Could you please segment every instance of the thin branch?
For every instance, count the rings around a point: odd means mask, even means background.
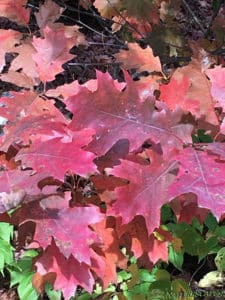
[[[204,27],[195,14],[190,7],[186,0],[182,0],[182,2],[185,7],[191,15],[193,18],[195,22],[199,27],[205,36],[206,32],[206,31]]]
[[[108,62],[99,63],[95,62],[97,63],[80,63],[72,62],[70,63],[66,63],[66,65],[71,66],[85,66],[83,67],[90,66],[94,66],[98,65],[96,66],[101,65],[101,66],[104,65],[102,66],[107,65],[122,65],[122,63],[118,62],[110,62],[106,63]]]

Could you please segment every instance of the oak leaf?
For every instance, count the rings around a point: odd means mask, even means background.
[[[160,89],[162,94],[160,98],[167,103],[172,110],[177,106],[179,106],[185,110],[190,112],[198,119],[202,118],[206,121],[217,126],[218,122],[214,109],[214,101],[211,94],[210,90],[210,86],[209,82],[204,74],[201,69],[201,66],[194,58],[191,63],[184,67],[176,69],[172,76],[169,85],[162,85]]]
[[[38,258],[35,264],[38,273],[45,282],[41,284],[47,283],[49,279],[46,275],[52,273],[56,275],[54,281],[53,286],[55,290],[61,290],[65,299],[69,299],[74,296],[78,285],[82,287],[90,293],[92,292],[93,287],[94,283],[94,279],[88,266],[83,263],[79,263],[72,255],[67,260],[62,254],[53,240],[52,240],[51,244],[47,247],[42,256]],[[36,287],[35,283],[33,280],[34,287]]]
[[[205,71],[206,75],[210,78],[211,84],[212,82],[211,91],[212,95],[217,102],[218,102],[216,105],[223,108],[223,111],[225,111],[225,84],[224,80],[225,74],[225,68],[224,68],[221,66],[217,66],[213,69],[209,69]]]
[[[2,97],[1,100],[2,107],[0,107],[0,114],[9,121],[7,123],[4,127],[4,134],[1,138],[1,150],[6,152],[11,144],[14,143],[25,145],[29,144],[31,140],[38,139],[44,140],[54,138],[57,136],[63,136],[65,133],[65,127],[67,122],[64,117],[54,105],[52,101],[45,101],[41,98],[37,96],[37,93],[26,91],[24,92],[11,92],[9,97]]]
[[[65,29],[62,25],[61,28],[53,29],[47,25],[44,29],[44,39],[40,38],[33,37],[33,45],[37,52],[32,57],[36,64],[37,72],[39,73],[40,79],[44,82],[50,81],[54,79],[55,75],[63,71],[62,65],[66,62],[74,57],[74,55],[70,54],[69,51],[72,48],[74,39],[70,37],[72,36],[67,37]]]
[[[169,195],[173,198],[186,193],[194,193],[198,197],[197,201],[199,206],[208,209],[219,219],[224,209],[225,181],[224,176],[225,164],[225,160],[217,160],[218,156],[208,154],[206,151],[201,151],[190,148],[186,148],[178,154],[175,158],[179,161],[180,167],[177,179],[169,188]]]
[[[150,73],[153,72],[162,72],[161,64],[160,60],[158,56],[154,56],[154,55],[152,50],[148,45],[147,48],[143,49],[136,43],[128,43],[128,46],[129,50],[122,50],[117,54],[115,56],[118,62],[122,62],[125,68],[128,69],[137,69],[138,72],[147,71]]]
[[[68,202],[61,196],[56,194],[43,197],[41,201],[33,201],[25,204],[14,213],[13,218],[16,224],[21,225],[29,221],[35,222],[36,226],[33,241],[37,241],[40,247],[46,248],[51,244],[52,236],[60,251],[67,259],[72,255],[80,263],[84,263],[90,266],[91,262],[91,253],[90,248],[94,243],[98,244],[101,242],[98,236],[94,231],[90,229],[89,225],[97,223],[103,220],[104,215],[100,213],[98,208],[93,206],[91,207],[74,207],[72,208],[68,207]]]
[[[36,18],[37,23],[39,27],[41,30],[49,23],[54,23],[60,16],[64,9],[51,0],[47,0],[44,4],[40,5],[39,10],[38,12],[34,13]]]
[[[42,141],[38,139],[31,144],[29,148],[24,148],[16,155],[16,159],[22,161],[22,165],[27,167],[31,167],[34,171],[43,173],[47,169],[50,174],[55,178],[63,181],[65,173],[68,172],[79,174],[81,176],[86,176],[90,173],[93,173],[97,171],[97,167],[93,162],[96,156],[92,153],[84,150],[82,148],[91,142],[94,131],[88,129],[80,132],[75,132],[72,137],[71,141],[69,137],[69,142],[64,142],[62,137],[58,137],[49,139],[45,141]]]
[[[2,16],[8,18],[12,21],[16,22],[23,25],[28,25],[29,20],[30,16],[30,12],[29,8],[25,8],[26,4],[27,4],[27,0],[5,0],[0,2],[0,16]]]
[[[1,45],[0,52],[0,71],[2,71],[4,66],[5,66],[5,56],[6,52],[13,52],[13,48],[16,43],[20,43],[19,42],[22,37],[22,34],[19,32],[12,30],[6,30],[0,29],[0,41]],[[0,6],[1,8],[1,3]]]
[[[121,91],[116,88],[112,79],[108,74],[97,72],[98,86],[98,90],[91,92],[85,88],[81,88],[79,93],[70,97],[66,100],[68,107],[74,115],[73,119],[69,127],[72,130],[82,130],[85,128],[93,128],[96,132],[95,139],[89,145],[87,149],[99,155],[104,155],[119,139],[128,139],[130,144],[130,152],[139,148],[145,140],[149,139],[156,143],[161,142],[163,147],[169,149],[180,148],[183,143],[191,142],[190,137],[192,126],[188,124],[184,124],[180,123],[183,111],[178,109],[171,112],[163,103],[155,102],[154,98],[143,101],[139,98],[137,89],[131,78],[127,74],[126,78],[127,83],[125,91]]]
[[[129,180],[129,184],[115,189],[116,196],[116,200],[111,209],[106,213],[117,216],[121,216],[123,224],[127,224],[133,220],[135,216],[139,215],[144,216],[149,236],[160,224],[160,207],[168,201],[168,189],[169,187],[175,179],[178,166],[176,161],[164,162],[159,160],[155,160],[148,166],[135,163],[125,160],[121,160],[121,165],[114,167],[110,172],[111,175]]]

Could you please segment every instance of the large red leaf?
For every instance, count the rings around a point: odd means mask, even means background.
[[[213,69],[209,69],[205,71],[206,75],[209,77],[212,84],[211,91],[212,95],[218,102],[217,106],[222,107],[224,112],[225,110],[225,83],[224,79],[225,75],[225,68],[220,66],[217,66]]]
[[[160,224],[160,207],[169,200],[167,191],[171,183],[174,181],[178,166],[175,161],[167,162],[160,161],[160,158],[154,160],[149,166],[142,165],[129,161],[121,160],[121,165],[115,167],[109,173],[118,177],[129,179],[129,184],[115,189],[116,195],[116,201],[108,212],[109,215],[112,214],[116,216],[121,216],[123,224],[126,224],[133,220],[135,216],[140,215],[144,216],[149,236]]]
[[[21,92],[19,93],[11,92],[11,97],[2,97],[1,100],[3,107],[0,108],[0,114],[9,121],[4,128],[4,135],[1,139],[1,150],[6,152],[12,143],[19,143],[25,145],[29,144],[30,140],[39,139],[49,139],[57,136],[61,136],[65,134],[65,126],[67,122],[64,117],[54,105],[53,101],[44,101],[42,98],[38,97],[36,93],[28,92]]]
[[[64,142],[63,138],[59,137],[44,141],[38,140],[34,141],[29,148],[24,148],[17,154],[16,159],[21,160],[23,165],[27,167],[32,167],[35,171],[40,172],[45,172],[46,169],[52,176],[60,180],[64,180],[64,176],[67,171],[78,174],[81,176],[87,176],[87,174],[96,172],[97,168],[93,161],[96,157],[93,153],[81,149],[88,144],[92,139],[94,131],[89,129],[78,132],[75,132],[72,137],[66,136],[64,137],[71,139],[67,142]]]
[[[214,109],[214,102],[212,96],[210,92],[210,85],[204,73],[202,72],[201,67],[198,61],[193,59],[191,63],[184,67],[176,69],[172,76],[169,85],[162,85],[160,89],[161,93],[161,99],[167,103],[171,109],[175,109],[176,105],[182,107],[184,110],[189,111],[197,118],[204,118],[208,122],[217,126],[218,122]]]
[[[127,76],[127,83],[125,91],[121,91],[115,88],[112,78],[107,74],[97,72],[98,85],[98,89],[92,92],[85,88],[81,88],[79,93],[69,98],[67,102],[70,110],[74,113],[74,117],[70,126],[72,130],[81,130],[85,128],[93,128],[96,132],[96,137],[87,148],[99,155],[103,155],[120,139],[128,139],[130,144],[130,152],[140,147],[145,140],[149,139],[156,143],[161,142],[164,147],[168,149],[180,148],[186,142],[191,142],[190,137],[192,129],[191,125],[180,124],[180,122],[183,112],[179,109],[172,112],[160,103],[156,103],[153,99],[148,99],[143,102],[139,99],[136,87],[131,78]]]
[[[38,53],[33,54],[33,58],[36,63],[38,72],[41,80],[44,82],[50,81],[55,79],[55,75],[63,71],[62,64],[71,59],[75,56],[69,53],[70,48],[73,46],[71,36],[67,37],[67,35],[64,27],[59,28],[54,30],[47,26],[44,30],[44,39],[33,37],[33,45]]]
[[[10,92],[10,95],[7,97],[1,97],[1,100],[0,115],[5,118],[11,122],[14,122],[22,118],[27,115],[27,111],[29,110],[30,106],[38,97],[36,93],[28,91],[23,91],[25,92]]]
[[[25,8],[26,3],[27,5],[27,0],[5,0],[0,2],[0,16],[6,17],[10,19],[11,21],[18,22],[18,23],[23,25],[27,25],[29,20],[30,14],[30,13],[29,9]]]
[[[169,190],[170,196],[174,198],[182,194],[191,192],[196,194],[198,197],[198,202],[199,206],[208,209],[219,219],[222,214],[225,210],[225,160],[221,161],[218,160],[218,155],[210,155],[206,152],[200,151],[190,148],[185,148],[176,158],[180,163],[180,168],[178,176],[176,180],[172,185]]]
[[[67,260],[61,253],[56,245],[53,240],[50,246],[49,245],[41,257],[36,261],[35,265],[37,268],[37,272],[44,277],[47,274],[52,272],[56,274],[56,278],[53,285],[55,290],[61,290],[65,299],[70,299],[70,297],[74,296],[78,285],[82,287],[90,293],[92,292],[94,281],[93,277],[87,265],[80,263],[75,259],[71,255]]]
[[[52,243],[51,242],[52,237],[53,237],[62,254],[67,258],[69,258],[71,254],[81,263],[83,262],[90,265],[90,255],[91,257],[90,246],[95,242],[99,243],[100,241],[96,233],[88,227],[89,225],[97,223],[102,220],[104,215],[100,213],[98,207],[74,207],[72,208],[68,207],[68,202],[63,198],[56,195],[52,195],[40,201],[35,201],[25,204],[18,210],[17,210],[13,216],[14,221],[19,225],[28,221],[32,221],[36,223],[36,227],[35,231],[34,240],[38,242],[41,247],[45,248]]]

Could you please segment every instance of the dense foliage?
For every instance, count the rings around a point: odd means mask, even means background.
[[[60,299],[60,294],[50,289],[60,290],[66,300],[76,294],[77,299],[90,299],[84,290],[100,299],[116,296],[120,299],[145,299],[154,290],[159,290],[190,293],[190,288],[184,280],[172,278],[167,271],[154,267],[158,261],[171,263],[181,271],[185,254],[196,256],[200,261],[209,254],[222,250],[216,261],[217,275],[223,272],[224,256],[222,240],[225,234],[222,222],[225,209],[225,117],[225,70],[223,57],[224,35],[223,1],[213,1],[212,17],[206,27],[200,23],[187,1],[141,1],[113,0],[77,1],[77,8],[70,3],[76,1],[15,1],[7,0],[0,4],[0,16],[11,22],[9,28],[0,29],[0,78],[4,88],[1,98],[0,115],[4,121],[3,132],[0,138],[0,218],[1,222],[0,233],[0,268],[3,273],[4,266],[11,277],[11,286],[17,285],[20,298],[33,300],[46,291],[50,298]],[[98,56],[96,66],[116,65],[108,72],[96,71],[96,78],[82,81],[74,80],[73,74],[61,84],[59,74],[65,75],[65,71],[76,64],[80,51],[89,49],[90,41],[78,26],[66,23],[67,11],[78,13],[77,24],[82,25],[79,13],[91,14],[105,23],[105,31],[101,33],[103,39],[109,30],[121,49],[115,54]],[[194,19],[202,32],[190,39],[189,32],[184,32],[180,24],[179,15],[182,5],[194,14]],[[13,259],[12,236],[12,224],[17,232],[13,240],[18,259]],[[123,44],[122,39],[130,41]]]

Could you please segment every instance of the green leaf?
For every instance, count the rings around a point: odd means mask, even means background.
[[[192,222],[192,226],[202,234],[203,228],[203,226],[204,225],[200,224],[199,220],[195,217],[193,217]]]
[[[135,299],[135,296],[133,295],[143,295],[147,296],[149,292],[150,283],[145,282],[147,283],[142,283],[137,285],[133,287],[131,291],[124,291],[124,295],[128,297],[128,299],[133,299],[131,300]]]
[[[151,295],[150,299],[162,299],[157,297],[164,295],[164,297],[163,299],[165,299],[165,295],[171,292],[171,282],[168,280],[157,280],[150,285],[149,290],[149,294]]]
[[[215,230],[214,232],[216,236],[223,238],[224,237],[225,239],[225,226],[218,226]]]
[[[13,236],[13,226],[9,224],[4,222],[0,222],[0,239],[1,239],[9,243],[10,243],[10,240]]]
[[[217,254],[215,258],[215,263],[218,270],[218,271],[222,272],[225,271],[225,247],[224,247],[220,249]]]
[[[168,204],[166,204],[161,207],[161,218],[162,224],[166,224],[170,222],[172,223],[176,223],[177,222],[176,217],[171,208]]]
[[[11,280],[10,281],[10,288],[18,284],[17,289],[20,300],[25,300],[30,299],[34,300],[38,299],[38,295],[32,284],[32,278],[34,273],[32,270],[32,258],[38,254],[35,250],[30,250],[25,253],[23,257],[16,261],[11,262],[11,264],[7,266],[8,272],[9,270]]]
[[[183,223],[175,224],[167,224],[168,229],[176,236],[182,239],[182,240],[184,251],[193,256],[198,256],[200,260],[208,254],[208,250],[205,242],[201,234],[198,233],[194,227],[186,223],[182,222]]]
[[[150,283],[155,281],[155,276],[148,271],[149,270],[143,269],[139,269],[139,277],[140,281],[144,282],[148,282]]]
[[[209,213],[206,218],[204,222],[204,223],[208,228],[209,230],[213,232],[216,229],[218,225],[216,218],[214,217],[212,213]]]
[[[214,235],[210,237],[205,241],[207,242],[205,242],[207,249],[208,247],[208,253],[214,253],[218,252],[218,251],[221,247],[218,242],[218,238]]]
[[[19,297],[20,300],[26,300],[30,299],[35,300],[39,298],[39,297],[36,291],[33,287],[32,284],[32,280],[33,274],[27,274],[27,275],[23,277],[23,278],[20,282],[17,289]]]
[[[136,264],[137,262],[137,258],[136,260],[135,256],[132,256],[130,259],[130,263],[132,264]]]
[[[13,260],[13,248],[9,243],[8,241],[2,240],[0,238],[0,270],[2,273],[4,266],[5,268],[5,264],[10,264]]]
[[[167,271],[163,269],[160,269],[156,271],[156,281],[170,281],[170,273]]]
[[[176,252],[171,244],[168,248],[169,252],[169,261],[178,269],[182,271],[182,267],[184,258],[184,254],[182,250],[182,252]]]
[[[197,134],[193,135],[192,134],[192,139],[193,143],[212,143],[213,141],[212,137],[208,134],[206,134],[206,131],[202,129],[198,129]]]
[[[127,280],[131,278],[131,274],[128,272],[124,270],[123,270],[118,273],[118,277],[117,282],[120,283]]]
[[[74,297],[76,298],[72,298],[72,299],[77,300],[90,300],[94,299],[90,294],[86,293],[81,295]]]
[[[61,298],[61,292],[59,291],[54,291],[50,283],[46,283],[45,287],[45,291],[49,299],[50,300],[60,300]]]

